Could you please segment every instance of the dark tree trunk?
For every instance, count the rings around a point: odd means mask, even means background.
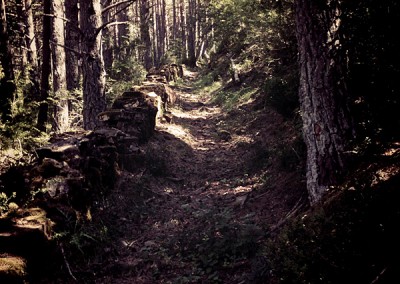
[[[28,78],[27,57],[27,48],[25,38],[25,23],[26,15],[25,2],[21,0],[16,0],[16,7],[18,23],[18,42],[17,40],[18,47],[20,51],[19,52],[20,59],[18,69],[21,70],[21,71],[25,78]]]
[[[102,46],[102,55],[105,69],[107,73],[111,71],[114,61],[118,53],[117,51],[119,42],[117,41],[118,35],[118,26],[111,27],[105,28],[102,32],[102,37],[103,41]],[[103,13],[102,14],[102,19],[103,23],[110,22],[115,19],[111,19],[113,13],[115,13],[114,9],[110,9]],[[110,0],[102,1],[103,8],[109,6],[113,2]]]
[[[157,65],[158,61],[158,23],[157,18],[158,0],[152,0],[152,14],[153,18],[152,37],[153,61],[153,65]]]
[[[189,5],[187,10],[188,32],[187,38],[188,46],[188,63],[191,67],[196,65],[196,14],[197,10],[196,5],[196,0],[189,0]]]
[[[118,43],[117,46],[118,46],[117,51],[117,58],[121,61],[125,60],[127,57],[128,53],[127,46],[128,48],[129,33],[128,25],[126,24],[123,24],[119,25],[115,25],[116,35],[116,39]],[[128,9],[125,9],[117,15],[117,21],[123,23],[123,22],[127,22],[129,21],[128,16]]]
[[[149,0],[141,0],[140,13],[140,29],[142,44],[144,45],[142,54],[144,66],[146,70],[150,69],[152,65],[151,58],[151,49],[150,26],[150,16],[151,18],[150,9],[150,4]]]
[[[156,39],[157,45],[157,50],[156,54],[157,54],[155,66],[160,66],[161,59],[163,55],[163,37],[162,32],[163,34],[162,19],[162,12],[161,1],[163,0],[156,0],[156,7],[154,16],[155,16],[156,25],[155,28],[157,40]]]
[[[4,123],[10,121],[11,117],[11,100],[13,99],[15,90],[14,75],[13,65],[12,60],[12,52],[9,44],[8,37],[7,25],[6,14],[6,6],[4,0],[0,0],[0,61],[2,66],[3,72],[3,77],[0,81],[0,86],[1,90],[0,97],[0,103],[1,121]]]
[[[313,204],[319,201],[330,187],[339,184],[346,170],[346,163],[345,152],[352,137],[352,127],[347,102],[346,83],[344,79],[343,60],[340,38],[340,8],[337,1],[296,0],[296,6],[297,34],[299,51],[300,77],[300,87],[299,91],[304,138],[307,148],[307,185],[310,202]]]
[[[182,61],[186,61],[187,57],[187,45],[186,28],[187,30],[186,21],[185,8],[185,4],[184,0],[180,0],[179,7],[180,11],[180,15],[181,33],[181,55]]]
[[[83,80],[83,124],[84,128],[90,130],[99,125],[98,114],[106,109],[105,91],[105,76],[104,65],[101,53],[101,32],[100,28],[102,24],[100,0],[82,0],[80,3],[80,18],[81,28],[83,36],[82,45],[83,60],[82,64]]]
[[[161,5],[161,48],[162,56],[164,56],[167,49],[168,43],[167,29],[168,21],[166,9],[166,4],[165,0],[162,0]]]
[[[79,87],[79,80],[80,76],[79,71],[79,63],[78,65],[79,56],[77,52],[79,52],[79,33],[78,10],[78,0],[69,0],[65,2],[65,17],[69,20],[66,22],[65,39],[65,43],[67,47],[65,51],[66,55],[66,70],[68,71],[66,75],[67,90],[73,94],[73,95]]]
[[[177,37],[177,21],[176,4],[176,0],[173,0],[172,3],[172,39],[174,43]]]
[[[51,0],[43,0],[43,14],[42,41],[42,63],[40,99],[39,111],[38,115],[37,128],[42,131],[46,131],[46,125],[48,118],[48,100],[50,87],[49,80],[50,75],[51,71],[51,51],[50,47],[51,27],[51,17],[49,16],[51,12]]]

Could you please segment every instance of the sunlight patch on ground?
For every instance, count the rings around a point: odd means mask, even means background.
[[[190,135],[182,126],[174,124],[170,124],[168,125],[163,125],[163,126],[159,128],[161,128],[165,130],[172,135],[182,140],[184,140],[186,136]]]
[[[394,143],[394,145],[396,148],[393,147],[385,151],[383,155],[386,156],[390,157],[395,155],[396,154],[400,152],[400,149],[397,147],[400,147],[400,143],[399,142],[395,142],[397,143]]]
[[[390,166],[385,168],[384,168],[377,171],[371,184],[371,186],[377,185],[380,182],[389,180],[391,177],[396,176],[400,171],[400,167]]]

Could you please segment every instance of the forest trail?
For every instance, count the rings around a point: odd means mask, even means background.
[[[270,232],[266,229],[279,225],[286,216],[298,210],[306,203],[302,191],[279,193],[279,187],[292,183],[296,189],[296,177],[287,173],[278,173],[276,185],[267,184],[271,169],[263,171],[255,168],[266,163],[260,159],[255,135],[264,140],[273,139],[262,137],[270,128],[273,122],[279,124],[279,119],[271,113],[264,117],[254,114],[244,106],[227,113],[219,106],[212,103],[209,94],[199,94],[193,86],[194,73],[184,86],[175,88],[179,98],[177,104],[171,108],[172,122],[158,123],[155,134],[145,146],[147,165],[146,170],[131,174],[127,174],[121,178],[120,192],[112,193],[109,210],[101,217],[108,220],[115,235],[112,245],[104,250],[108,252],[107,263],[101,262],[94,266],[96,283],[245,283],[252,265],[252,257],[257,254],[258,243]],[[254,130],[245,129],[250,125]],[[263,125],[264,130],[256,129]]]

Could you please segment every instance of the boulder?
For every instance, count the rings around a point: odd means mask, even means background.
[[[116,99],[113,104],[111,109],[105,111],[99,114],[99,119],[106,128],[115,128],[131,136],[136,137],[139,143],[144,143],[150,138],[154,131],[156,120],[157,108],[152,101],[148,98],[144,92],[138,91],[134,91],[130,92],[126,92]]]

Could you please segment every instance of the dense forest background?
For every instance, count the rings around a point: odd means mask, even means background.
[[[396,30],[400,7],[398,1],[293,0],[83,0],[0,0],[0,154],[0,213],[7,216],[15,203],[29,203],[26,194],[19,192],[18,185],[6,181],[10,172],[36,162],[38,148],[67,133],[81,133],[102,128],[100,114],[109,109],[120,95],[143,82],[148,74],[176,66],[197,74],[190,80],[198,80],[195,86],[210,93],[212,102],[221,106],[228,114],[246,100],[254,102],[255,107],[246,111],[260,117],[273,108],[293,130],[292,139],[280,151],[258,150],[252,169],[269,166],[262,161],[276,153],[285,169],[299,174],[304,181],[302,185],[307,193],[306,205],[286,219],[257,242],[258,253],[245,249],[256,262],[237,267],[251,272],[251,283],[394,283],[398,276],[399,263],[395,256],[399,251],[395,231],[400,215],[396,202],[398,197],[400,119],[399,112],[400,44]],[[169,85],[179,90],[188,83],[183,78],[177,78]],[[175,283],[225,283],[219,275],[219,280]],[[74,278],[65,259],[64,268]],[[370,248],[370,253],[363,253],[364,248]]]

